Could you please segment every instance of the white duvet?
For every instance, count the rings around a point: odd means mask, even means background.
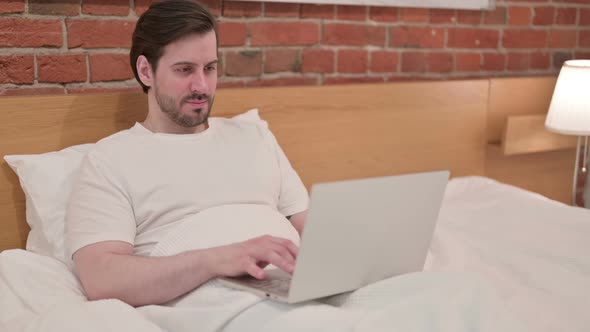
[[[483,178],[456,178],[449,183],[424,272],[404,275],[377,283],[349,294],[330,298],[326,304],[316,302],[294,307],[276,306],[251,294],[228,289],[211,282],[166,306],[149,306],[137,309],[115,300],[87,302],[77,280],[62,262],[21,250],[11,250],[0,253],[0,331],[212,331],[224,329],[231,332],[243,330],[272,331],[436,331],[589,331],[590,324],[590,210],[567,206],[528,192]],[[163,255],[184,249],[183,238],[171,236],[168,242],[159,245],[159,254]]]

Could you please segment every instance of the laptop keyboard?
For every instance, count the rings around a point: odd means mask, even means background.
[[[268,293],[271,293],[282,296],[288,296],[289,289],[291,280],[291,276],[281,271],[275,270],[266,270],[267,276],[265,279],[261,280],[256,279],[250,276],[244,276],[235,278],[231,278],[235,281],[237,281],[242,285],[262,290]]]

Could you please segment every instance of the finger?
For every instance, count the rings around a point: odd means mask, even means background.
[[[292,247],[296,247],[293,243],[287,239],[275,237],[268,235],[262,237],[256,242],[254,246],[249,247],[259,252],[259,254],[264,254],[263,251],[272,250],[278,253],[282,257],[287,260],[290,264],[294,264],[296,257],[296,251],[294,254]],[[287,246],[291,243],[291,247]]]
[[[269,245],[269,248],[274,251],[285,260],[290,264],[295,264],[295,257],[288,248],[279,244],[274,243]]]
[[[256,262],[253,262],[247,266],[246,271],[248,274],[257,279],[262,279],[266,278],[266,274],[263,269],[256,264]]]
[[[266,261],[280,269],[288,273],[292,273],[294,269],[294,264],[289,262],[289,261],[284,258],[275,251],[273,250],[272,250],[265,251],[264,257],[261,260]]]
[[[261,268],[264,269],[265,267],[269,265],[269,263],[267,262],[260,261],[256,264]]]
[[[298,254],[298,248],[291,240],[283,238],[275,237],[274,236],[271,240],[272,242],[277,243],[287,248],[293,257],[296,258]]]

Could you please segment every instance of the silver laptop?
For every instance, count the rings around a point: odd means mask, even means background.
[[[310,204],[293,276],[278,269],[267,269],[267,278],[259,280],[249,276],[219,278],[220,282],[231,287],[246,290],[281,302],[294,303],[328,296],[353,290],[386,278],[423,269],[450,171],[431,172],[317,184],[312,187]]]

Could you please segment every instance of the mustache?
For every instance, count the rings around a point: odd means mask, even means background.
[[[183,98],[182,100],[183,104],[185,102],[196,100],[200,101],[202,100],[206,100],[211,101],[211,96],[206,94],[205,94],[194,93]]]

